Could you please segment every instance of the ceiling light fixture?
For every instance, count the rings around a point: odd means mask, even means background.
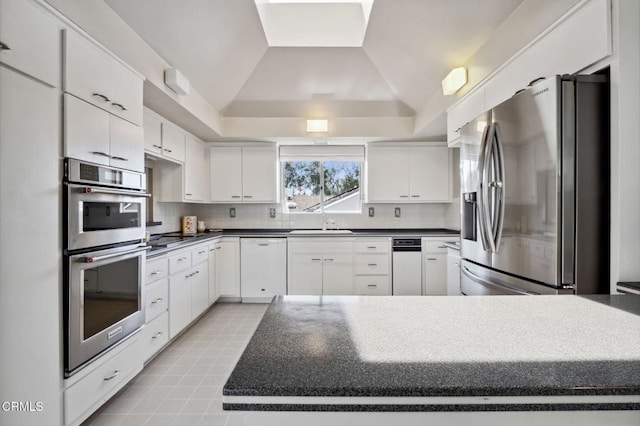
[[[453,95],[462,87],[467,83],[467,75],[465,67],[459,67],[453,69],[442,81],[442,87],[444,95]]]
[[[307,121],[307,132],[311,133],[328,132],[328,120],[324,119],[310,119],[308,120]]]

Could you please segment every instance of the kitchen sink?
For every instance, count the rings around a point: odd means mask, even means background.
[[[345,234],[351,234],[354,233],[350,230],[343,229],[339,230],[332,229],[334,230],[311,229],[302,229],[300,230],[293,230],[289,232],[289,234],[296,235],[322,235]]]

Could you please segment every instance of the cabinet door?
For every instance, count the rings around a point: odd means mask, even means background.
[[[113,115],[109,115],[110,127],[110,163],[112,166],[136,171],[140,172],[144,172],[144,143],[143,128],[129,122]]]
[[[348,254],[325,254],[323,265],[323,281],[322,294],[327,295],[350,295],[354,294],[353,275],[354,275],[353,256]]]
[[[70,95],[64,94],[64,156],[77,159],[105,165],[111,164],[109,155],[110,149],[110,122],[108,113]]]
[[[223,240],[215,245],[220,248],[216,250],[216,286],[218,287],[220,296],[227,297],[240,297],[240,284],[239,247],[239,241],[237,240]]]
[[[209,285],[208,280],[208,263],[203,262],[193,267],[191,274],[195,274],[190,277],[191,283],[191,320],[193,320],[205,311],[209,305],[208,300]]]
[[[208,247],[209,252],[208,263],[208,304],[211,305],[216,301],[219,296],[216,283],[216,243]]]
[[[323,262],[321,254],[294,254],[289,256],[288,294],[293,295],[322,295],[323,285]]]
[[[184,187],[185,191],[184,196],[185,200],[204,201],[206,196],[204,188],[204,181],[206,177],[205,149],[204,144],[186,136],[185,151],[184,175],[185,179]]]
[[[425,253],[423,260],[423,295],[447,295],[447,262],[445,254],[433,254]]]
[[[460,295],[460,257],[454,249],[449,249],[449,253],[447,256],[447,295],[453,296]]]
[[[238,147],[212,147],[210,150],[210,189],[211,201],[216,202],[238,202],[242,201],[242,148]]]
[[[417,147],[406,150],[409,157],[410,183],[410,197],[411,201],[424,202],[434,202],[451,201],[451,195],[450,168],[449,149],[446,147]]]
[[[277,203],[277,193],[276,154],[275,147],[242,147],[242,191],[243,201],[248,202],[261,202]]]
[[[161,123],[162,153],[165,157],[181,162],[185,161],[185,134],[174,127],[163,122]]]
[[[368,150],[367,168],[368,184],[367,182],[368,202],[374,202],[405,201],[409,201],[409,172],[407,155],[401,148],[387,147],[373,147]]]
[[[35,2],[25,1],[1,1],[0,5],[1,9],[0,18],[0,41],[11,50],[0,50],[0,61],[24,73],[55,87],[59,87],[60,77],[60,32],[58,24],[51,15]]]
[[[145,151],[159,155],[163,154],[162,148],[161,125],[161,121],[157,118],[148,113],[145,112],[143,117],[144,139],[144,147]]]
[[[192,318],[191,313],[191,277],[189,277],[189,270],[185,270],[171,276],[169,280],[169,337],[173,338],[189,324]]]

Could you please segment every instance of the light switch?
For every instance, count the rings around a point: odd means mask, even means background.
[[[270,208],[269,210],[269,214],[270,218],[275,218],[276,216],[276,209],[274,208]]]
[[[397,206],[394,210],[394,214],[397,218],[401,217],[401,209],[398,207]]]

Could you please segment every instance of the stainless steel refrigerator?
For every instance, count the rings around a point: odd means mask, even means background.
[[[510,294],[580,294],[609,293],[609,233],[610,209],[609,88],[607,75],[559,76],[537,82],[461,128],[461,293],[468,295]]]

